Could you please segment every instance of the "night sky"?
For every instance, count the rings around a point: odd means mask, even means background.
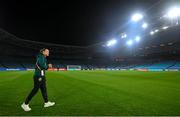
[[[37,1],[26,0],[22,1],[14,0],[8,1],[2,0],[0,3],[0,27],[13,34],[23,39],[37,41],[54,43],[70,45],[75,45],[84,46],[89,45],[103,41],[107,40],[111,34],[111,32],[120,27],[129,19],[131,14],[135,11],[139,11],[141,10],[145,11],[159,0],[63,0],[55,1],[51,0],[47,1],[41,1],[35,0]]]

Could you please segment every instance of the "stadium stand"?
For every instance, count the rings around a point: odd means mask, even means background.
[[[180,62],[176,62],[174,65],[169,68],[170,69],[180,69]]]
[[[175,64],[175,61],[167,61],[165,62],[160,62],[151,64],[147,64],[135,67],[135,68],[139,68],[152,69],[166,69]]]
[[[24,40],[17,37],[1,29],[0,32],[0,50],[1,54],[0,59],[0,68],[4,69],[7,68],[20,68],[25,69],[23,68],[34,69],[35,59],[37,54],[40,49],[45,47],[50,49],[50,56],[48,59],[50,63],[52,63],[55,68],[65,68],[69,65],[80,65],[83,70],[104,69],[113,69],[117,70],[122,69],[174,69],[180,69],[180,60],[178,60],[180,53],[179,40],[177,39],[170,40],[166,39],[164,43],[166,43],[167,45],[165,49],[160,49],[163,47],[159,46],[155,48],[151,47],[155,44],[159,44],[162,43],[162,40],[158,41],[158,39],[152,39],[155,41],[148,42],[144,42],[138,47],[133,49],[131,53],[128,48],[123,47],[117,48],[117,51],[109,53],[109,48],[105,48],[98,44],[85,47],[75,46],[71,46],[55,44],[44,43],[32,41]],[[152,48],[145,49],[147,46]],[[168,44],[168,43],[172,42],[169,46]],[[166,38],[166,34],[165,36],[164,38]]]

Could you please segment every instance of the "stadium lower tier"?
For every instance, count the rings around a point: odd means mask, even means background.
[[[106,64],[81,64],[65,63],[58,63],[57,61],[55,62],[54,63],[54,68],[59,69],[67,69],[67,66],[70,65],[76,65],[81,66],[81,70],[90,70],[99,69],[112,70],[129,69],[143,69],[141,70],[150,69],[160,69],[164,70],[169,69],[173,70],[174,69],[180,70],[180,61],[172,61],[156,62],[143,63],[129,64],[120,63]],[[14,70],[18,69],[22,70],[29,69],[34,69],[34,64],[29,62],[30,63],[26,62],[22,63],[23,62],[17,63],[19,62],[10,62],[12,63],[6,62],[0,62],[0,70]]]

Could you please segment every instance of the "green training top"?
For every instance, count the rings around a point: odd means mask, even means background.
[[[41,54],[37,55],[36,61],[35,70],[34,76],[43,76],[41,74],[41,70],[43,70],[44,74],[45,77],[45,70],[49,69],[48,68],[47,64],[47,60],[45,56],[44,55],[40,53]]]

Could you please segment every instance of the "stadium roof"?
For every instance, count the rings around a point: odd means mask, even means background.
[[[169,1],[159,0],[88,0],[84,0],[72,1],[62,0],[61,2],[51,1],[28,1],[30,2],[23,1],[19,2],[18,0],[9,1],[7,0],[5,1],[0,1],[0,27],[17,36],[23,39],[44,42],[48,42],[69,45],[76,45],[85,46],[93,44],[99,42],[107,41],[115,33],[124,27],[125,27],[129,19],[134,11],[141,11],[145,12],[150,15],[158,13],[158,9],[163,10],[162,7]]]

